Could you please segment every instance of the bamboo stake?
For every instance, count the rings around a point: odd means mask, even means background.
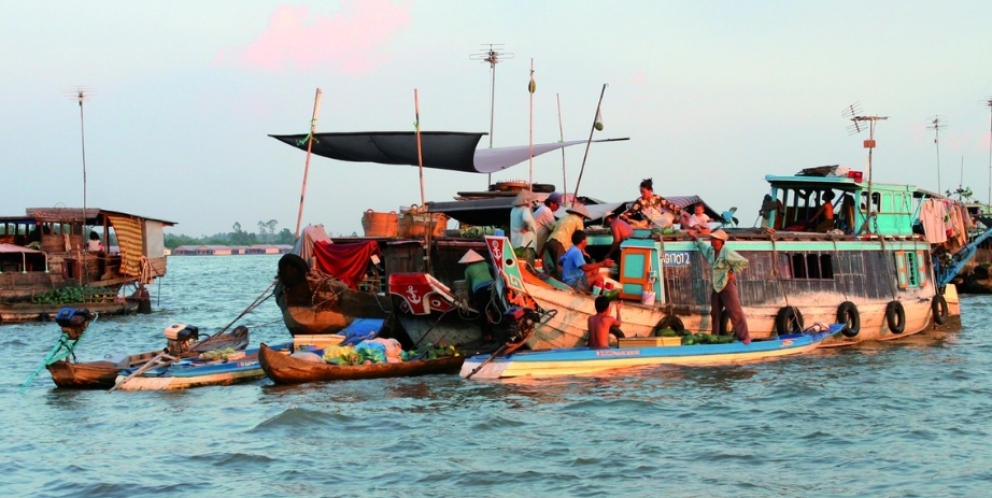
[[[562,161],[562,168],[563,180],[562,184],[563,192],[563,198],[567,198],[567,188],[566,165],[565,148],[561,147]],[[560,142],[564,142],[563,129],[560,101],[560,96],[556,92],[556,98],[558,115],[560,134]]]
[[[589,137],[581,166],[576,188],[573,193],[573,198],[577,199],[582,177],[583,175],[586,162],[593,135],[596,129],[595,126],[596,120],[600,112],[600,107],[608,84],[604,84],[602,88],[601,93],[594,117],[593,124],[592,124]]]
[[[316,88],[316,92],[313,112],[307,146],[307,153],[305,165],[305,170],[302,184],[300,205],[298,213],[298,218],[294,238],[299,238],[304,208],[304,203],[309,169],[312,152],[312,145],[320,107],[322,92],[320,88]]]

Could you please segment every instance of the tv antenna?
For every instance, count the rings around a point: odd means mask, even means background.
[[[491,80],[491,98],[490,119],[489,142],[489,148],[493,148],[493,141],[495,88],[496,65],[504,59],[514,59],[514,54],[503,52],[504,48],[504,44],[500,43],[481,44],[484,52],[480,53],[470,54],[469,59],[478,61],[490,64]],[[491,172],[488,176],[491,185]]]
[[[990,121],[990,138],[989,151],[990,155],[989,170],[989,204],[992,205],[992,121]],[[989,107],[992,112],[992,97],[990,97],[980,103],[984,104]],[[992,209],[992,207],[987,207],[986,212],[990,209]]]
[[[875,133],[877,122],[887,120],[889,116],[867,115],[861,115],[860,103],[857,102],[847,107],[841,114],[853,123],[847,129],[852,134],[858,134],[867,128],[869,131],[869,139],[864,141],[864,148],[869,149],[866,166],[868,181],[868,196],[867,200],[868,216],[865,223],[861,229],[862,232],[867,231],[870,233],[870,223],[872,218],[876,216],[873,194],[872,189],[873,182],[872,167],[873,150],[876,146]]]
[[[87,221],[87,187],[86,168],[85,135],[83,104],[88,101],[98,93],[93,88],[86,86],[75,86],[77,87],[64,89],[63,94],[73,100],[78,102],[80,114],[81,138],[82,161],[83,171],[83,203],[81,231],[82,241],[80,245],[86,243],[87,237],[86,231]],[[85,285],[85,263],[82,257],[80,246],[78,257],[80,266],[80,281],[81,285]],[[104,241],[108,248],[109,248],[109,241]]]
[[[935,137],[934,141],[936,150],[938,185],[937,193],[942,193],[941,186],[940,161],[939,142],[939,131],[948,127],[948,125],[942,122],[941,122],[941,115],[936,115],[932,117],[931,125],[926,128],[931,129],[935,131]]]

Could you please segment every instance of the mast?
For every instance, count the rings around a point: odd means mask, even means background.
[[[493,148],[494,114],[495,93],[496,65],[504,59],[510,59],[514,58],[514,54],[501,52],[503,49],[503,44],[499,43],[482,44],[483,47],[488,46],[488,50],[482,53],[470,54],[469,59],[481,61],[490,65],[491,77],[490,116],[489,143],[489,149]],[[492,173],[488,174],[487,189],[492,183]]]

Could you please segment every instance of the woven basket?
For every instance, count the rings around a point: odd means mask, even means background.
[[[396,212],[382,213],[369,210],[363,215],[362,224],[364,231],[366,237],[396,237],[398,233],[398,216]]]
[[[418,238],[425,237],[429,230],[433,238],[441,237],[445,234],[448,218],[444,213],[428,213],[424,212],[415,205],[410,210],[406,211],[399,219],[398,226],[398,235],[402,238]]]

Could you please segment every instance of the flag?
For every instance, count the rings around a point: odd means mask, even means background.
[[[597,109],[597,113],[595,119],[594,126],[596,130],[601,131],[604,129],[604,125],[602,116],[601,111],[600,109]]]

